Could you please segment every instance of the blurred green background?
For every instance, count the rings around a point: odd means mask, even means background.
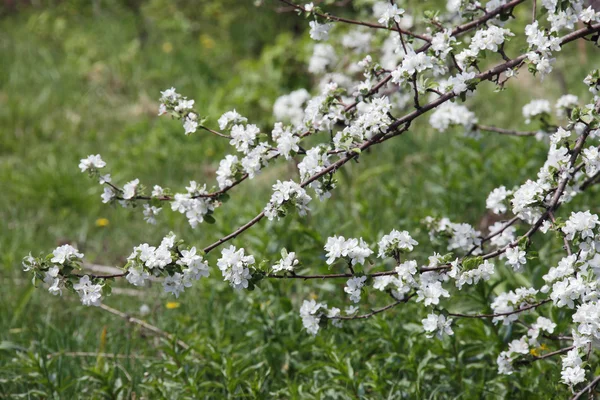
[[[160,91],[172,86],[193,100],[214,128],[219,115],[234,108],[269,133],[274,99],[314,81],[305,71],[311,47],[304,18],[283,11],[275,0],[256,6],[253,1],[219,0],[186,1],[150,0],[4,2],[0,12],[0,367],[0,397],[13,398],[497,398],[563,398],[568,390],[559,383],[560,367],[556,360],[533,365],[529,370],[508,378],[496,376],[496,356],[516,334],[484,321],[457,321],[454,336],[443,341],[424,339],[420,323],[426,313],[422,305],[407,305],[367,321],[348,322],[340,329],[323,329],[315,339],[303,331],[298,311],[302,300],[312,297],[341,308],[349,305],[343,282],[263,282],[255,292],[235,292],[222,282],[216,263],[219,251],[209,255],[212,274],[175,301],[156,286],[144,291],[117,291],[103,302],[166,330],[192,346],[187,352],[101,309],[83,307],[75,296],[54,297],[42,289],[34,290],[19,262],[27,253],[47,253],[61,243],[75,243],[92,263],[120,266],[135,244],[158,242],[169,230],[200,248],[228,233],[259,212],[270,197],[270,186],[278,179],[297,177],[293,163],[278,161],[257,178],[232,190],[232,200],[214,213],[218,223],[192,230],[183,216],[164,209],[156,226],[145,224],[139,210],[113,208],[100,202],[101,188],[78,171],[77,164],[85,155],[100,153],[120,185],[137,177],[148,187],[157,184],[180,190],[192,180],[213,185],[218,162],[228,149],[227,142],[200,132],[187,138],[178,122],[156,116]],[[441,248],[430,244],[422,220],[426,215],[447,216],[455,221],[485,226],[485,196],[498,185],[514,186],[535,173],[544,160],[547,146],[531,138],[487,136],[482,140],[466,137],[458,130],[441,134],[432,131],[424,117],[409,133],[370,150],[339,172],[340,186],[328,202],[313,201],[313,213],[304,219],[293,215],[279,222],[263,223],[231,242],[261,259],[277,260],[281,247],[298,252],[305,272],[327,272],[322,247],[328,236],[362,237],[372,244],[392,229],[409,230],[420,243],[415,255],[420,261]],[[520,108],[533,98],[546,97],[552,101],[568,91],[588,100],[582,78],[600,59],[594,47],[571,47],[558,60],[555,72],[543,82],[525,74],[500,94],[487,82],[468,104],[484,124],[525,129]],[[500,265],[493,281],[452,298],[453,310],[484,311],[495,293],[538,281],[558,253],[555,241],[534,243],[541,259],[529,265],[529,273],[515,276]],[[368,1],[357,1],[333,12],[370,19]],[[361,303],[361,309],[387,304],[385,296],[373,290]],[[409,2],[404,6],[420,16],[423,9],[441,5],[441,1]],[[576,205],[599,211],[592,201],[597,189],[576,200]],[[149,305],[151,314],[139,317],[140,305]],[[98,352],[117,354],[119,358],[94,356]],[[115,287],[133,289],[121,281]],[[527,8],[516,15],[529,15]]]

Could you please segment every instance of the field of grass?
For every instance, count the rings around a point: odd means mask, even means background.
[[[230,201],[216,212],[217,223],[192,230],[182,216],[163,209],[158,225],[146,225],[139,210],[115,208],[100,203],[101,188],[77,169],[78,160],[99,152],[120,184],[138,177],[146,186],[160,184],[180,191],[191,179],[213,185],[217,164],[228,144],[204,133],[185,137],[178,122],[156,117],[158,92],[172,86],[195,101],[214,127],[221,113],[234,108],[267,131],[274,99],[311,81],[304,72],[308,42],[303,32],[305,21],[290,14],[276,14],[271,8],[231,7],[232,1],[203,1],[201,11],[184,15],[175,2],[149,1],[141,11],[110,2],[84,6],[72,1],[45,8],[26,9],[0,18],[0,284],[0,397],[15,398],[339,398],[563,398],[567,391],[558,381],[560,365],[550,361],[509,377],[497,377],[495,358],[511,338],[511,332],[485,321],[458,322],[453,338],[442,341],[424,339],[420,323],[425,311],[418,305],[407,305],[366,321],[351,321],[339,329],[324,329],[314,338],[303,331],[298,311],[303,300],[312,296],[340,307],[349,305],[342,282],[264,282],[253,292],[234,292],[222,281],[216,265],[217,252],[209,254],[212,275],[184,293],[176,302],[157,285],[143,291],[117,291],[103,303],[166,330],[192,347],[188,351],[102,309],[83,307],[74,295],[52,296],[42,289],[34,290],[19,263],[27,253],[47,253],[61,243],[75,243],[91,263],[119,266],[139,242],[157,243],[169,230],[201,248],[233,230],[263,209],[276,179],[295,177],[294,165],[280,161],[257,178],[234,189]],[[453,220],[481,226],[487,192],[500,185],[513,186],[535,173],[545,158],[547,146],[533,139],[496,136],[474,139],[459,132],[435,133],[424,120],[412,126],[410,132],[371,150],[339,172],[340,186],[328,202],[314,204],[308,218],[292,216],[278,222],[264,222],[233,241],[260,259],[276,260],[282,246],[299,254],[304,271],[327,272],[322,245],[333,234],[363,238],[372,244],[393,228],[410,231],[421,244],[415,254],[423,260],[440,247],[431,246],[422,219],[428,215],[447,216]],[[557,98],[566,91],[588,98],[581,82],[591,65],[600,61],[596,48],[587,48],[587,63],[571,62],[583,55],[575,48],[543,83],[525,74],[499,94],[487,83],[468,104],[484,124],[524,129],[520,107],[536,97]],[[529,274],[515,277],[500,267],[494,281],[454,300],[457,310],[485,311],[494,292],[515,287],[520,279],[538,282],[552,256],[549,243],[534,243],[541,256]],[[360,307],[386,305],[386,297],[372,292]],[[598,189],[579,199],[578,204],[591,203]],[[142,303],[151,307],[149,316],[138,315]],[[133,289],[122,281],[114,287]],[[498,345],[489,348],[490,336]]]

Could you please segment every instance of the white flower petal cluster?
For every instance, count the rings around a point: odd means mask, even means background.
[[[482,251],[479,249],[481,242],[481,233],[473,228],[470,224],[464,223],[454,223],[450,225],[452,236],[449,241],[448,246],[448,250],[455,250],[470,251],[474,246],[479,248],[473,252],[473,254],[478,254]]]
[[[451,87],[454,94],[459,95],[464,92],[468,91],[468,86],[467,82],[475,78],[476,74],[475,72],[462,72],[458,74],[449,78],[447,82],[447,86]]]
[[[190,181],[190,186],[186,188],[188,193],[178,193],[174,195],[174,199],[171,203],[171,209],[185,215],[191,227],[195,228],[204,221],[204,217],[208,214],[213,212],[216,203],[209,197],[201,197],[206,194],[207,196],[206,185],[200,186],[194,181]]]
[[[434,62],[438,62],[424,52],[417,53],[412,48],[408,48],[400,66],[392,71],[392,82],[399,84],[406,82],[409,79],[416,73],[420,73],[429,69],[434,69]]]
[[[143,211],[144,219],[147,223],[152,224],[157,224],[156,217],[160,212],[162,208],[154,206],[150,206],[149,204],[144,204],[144,209]]]
[[[79,283],[73,284],[73,289],[79,294],[82,304],[88,306],[99,306],[102,294],[102,285],[98,284],[93,284],[88,275],[84,275],[84,276],[80,278]]]
[[[514,291],[510,291],[501,294],[492,302],[491,307],[494,314],[504,314],[513,312],[519,309],[536,303],[537,301],[535,297],[539,291],[533,288],[518,288]],[[518,313],[507,315],[500,315],[493,318],[493,323],[501,322],[505,325],[509,325],[518,319]]]
[[[276,99],[273,106],[273,114],[276,119],[280,121],[289,122],[294,126],[301,126],[304,116],[304,106],[310,98],[310,95],[307,90],[302,88],[291,92]]]
[[[537,345],[538,341],[537,340],[542,332],[546,332],[548,334],[552,334],[556,328],[557,324],[553,322],[549,319],[545,317],[539,316],[536,321],[528,330],[527,335],[529,338],[529,343],[532,345]]]
[[[184,128],[184,133],[187,135],[196,132],[199,125],[198,120],[198,113],[193,112],[194,100],[189,100],[176,92],[175,88],[171,87],[171,88],[161,92],[160,105],[158,114],[159,116],[169,114],[176,118],[181,120]]]
[[[226,155],[225,158],[220,161],[219,166],[216,173],[217,177],[217,181],[220,189],[224,189],[232,185],[239,168],[239,160],[237,156],[233,155]]]
[[[534,117],[541,116],[549,115],[551,112],[551,106],[549,101],[544,99],[536,99],[525,105],[522,109],[522,114],[526,119],[525,121],[528,125]]]
[[[245,255],[245,250],[242,248],[238,249],[233,245],[222,250],[221,257],[218,261],[217,264],[222,273],[225,281],[230,283],[231,286],[235,289],[243,289],[248,288],[250,279],[253,279],[249,268],[255,264],[255,258],[251,255]]]
[[[577,234],[577,238],[583,240],[594,237],[594,230],[596,226],[600,225],[598,215],[592,214],[589,210],[582,212],[572,212],[564,227],[561,229],[568,240],[573,240]]]
[[[269,202],[264,210],[265,215],[269,220],[278,219],[286,213],[285,205],[287,204],[295,206],[299,215],[304,216],[310,210],[307,205],[311,200],[311,198],[301,186],[295,182],[291,181],[280,182],[279,179],[273,187],[273,193]]]
[[[75,261],[78,259],[82,259],[84,255],[78,252],[76,248],[68,244],[66,244],[56,248],[53,252],[53,257],[50,262],[54,263],[64,265],[70,262]]]
[[[234,109],[223,114],[217,121],[220,129],[223,130],[227,130],[231,129],[233,125],[241,124],[245,124],[248,120],[240,114]]]
[[[379,24],[390,27],[395,23],[400,23],[401,18],[405,11],[404,9],[400,8],[395,4],[388,4],[378,20]]]
[[[360,302],[361,292],[367,278],[366,276],[362,276],[358,277],[354,277],[349,279],[346,284],[344,291],[350,295],[350,300],[355,303]]]
[[[81,172],[89,171],[94,172],[105,167],[107,162],[104,162],[99,154],[95,155],[88,155],[85,159],[81,159],[79,166]]]
[[[272,139],[276,142],[278,154],[283,156],[287,160],[291,158],[293,152],[298,152],[299,148],[298,144],[300,140],[300,136],[294,133],[288,128],[284,128],[281,122],[276,123],[272,132]]]
[[[296,257],[296,252],[288,252],[284,248],[282,252],[282,257],[277,263],[272,266],[273,272],[288,271],[293,271],[295,266],[299,265],[299,261]]]
[[[566,353],[568,354],[562,358],[562,363],[561,378],[564,383],[570,386],[576,385],[585,381],[585,371],[583,367],[583,361],[579,354],[579,349],[575,348]]]
[[[486,260],[476,268],[468,270],[461,270],[457,259],[451,263],[452,267],[448,274],[451,278],[455,279],[456,288],[461,289],[465,284],[472,285],[479,283],[479,281],[488,281],[495,272],[494,264]]]
[[[495,236],[491,238],[490,243],[494,246],[498,248],[502,248],[506,246],[514,241],[516,237],[516,228],[513,226],[505,227],[506,223],[500,221],[495,223],[489,227],[489,234]],[[504,229],[501,234],[496,234],[496,233],[503,229]]]
[[[358,104],[358,117],[348,126],[334,136],[333,142],[336,149],[349,150],[355,147],[365,139],[370,139],[374,136],[386,130],[392,121],[388,114],[393,106],[386,95],[382,97],[374,98],[371,102]]]
[[[310,31],[310,36],[313,40],[320,41],[326,41],[329,37],[329,31],[333,26],[331,23],[321,24],[316,21],[309,21]]]
[[[515,272],[523,272],[523,267],[526,263],[526,252],[522,250],[517,247],[508,247],[505,252],[506,258],[506,262],[510,267],[514,269]]]
[[[486,208],[490,210],[496,214],[502,214],[507,211],[506,198],[513,193],[509,190],[507,190],[505,186],[501,186],[491,191],[486,200]]]
[[[302,161],[298,165],[301,180],[304,181],[308,179],[312,176],[320,172],[324,169],[330,166],[328,151],[327,146],[315,146],[307,151],[305,156]]]
[[[48,270],[44,272],[44,283],[49,286],[48,290],[51,294],[56,295],[62,295],[62,282],[59,275],[60,271],[58,266],[51,266]]]
[[[139,187],[139,179],[135,179],[127,183],[123,186],[123,199],[128,200],[132,199],[136,196],[138,185]]]
[[[451,102],[446,102],[434,110],[430,117],[429,122],[432,127],[440,132],[445,132],[450,126],[463,126],[466,132],[471,132],[478,121],[474,113],[470,111],[467,107]]]
[[[324,248],[327,252],[326,256],[328,257],[327,264],[330,265],[340,258],[346,258],[350,260],[351,265],[364,264],[365,259],[369,257],[373,252],[362,238],[357,239],[353,238],[346,239],[342,236],[334,236],[328,238]]]
[[[587,176],[591,177],[597,174],[600,170],[600,152],[597,147],[589,147],[582,151],[583,160],[585,167],[585,172]]]
[[[394,257],[400,253],[411,252],[418,243],[418,242],[411,237],[408,231],[403,231],[401,232],[394,229],[388,234],[382,237],[378,244],[379,249],[378,258]]]
[[[300,310],[300,314],[304,328],[311,334],[314,336],[318,333],[320,320],[322,315],[319,311],[321,308],[325,309],[326,305],[323,303],[318,303],[313,299],[311,300],[304,300]]]
[[[512,206],[512,212],[520,218],[531,223],[541,215],[541,213],[538,208],[532,206],[542,201],[543,189],[538,182],[529,180],[525,183],[514,192],[511,202]]]
[[[337,62],[338,58],[336,54],[335,50],[332,45],[317,43],[313,48],[313,53],[309,61],[308,71],[313,74],[320,74],[326,71],[328,67],[332,66]]]
[[[444,335],[453,335],[454,333],[451,327],[453,319],[447,319],[443,314],[437,315],[434,313],[430,313],[432,314],[428,314],[427,318],[422,320],[423,327],[425,331],[428,338],[431,338],[435,335],[438,339],[442,339]]]
[[[102,202],[106,204],[110,202],[116,198],[117,194],[113,188],[109,186],[105,186],[103,190],[103,192],[101,196]]]
[[[431,48],[440,59],[445,59],[448,54],[452,49],[452,44],[456,42],[456,38],[452,35],[452,31],[449,29],[434,34],[431,41]]]
[[[556,113],[558,117],[567,117],[567,112],[577,106],[579,102],[579,98],[576,96],[571,94],[567,94],[560,97],[555,104]]]
[[[425,306],[435,305],[439,304],[440,297],[450,297],[450,293],[442,287],[442,282],[436,280],[434,281],[428,281],[422,279],[421,284],[417,292],[417,302],[423,301]]]
[[[237,124],[239,125],[234,125],[231,129],[231,137],[230,144],[235,147],[237,151],[246,154],[249,152],[254,145],[260,130],[257,126],[253,124],[249,124],[245,126]]]

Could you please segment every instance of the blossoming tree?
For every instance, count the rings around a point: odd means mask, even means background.
[[[232,153],[220,161],[215,185],[192,182],[183,190],[171,190],[155,184],[150,190],[135,179],[123,184],[113,181],[100,154],[83,157],[78,167],[103,186],[102,202],[132,208],[140,204],[147,223],[157,224],[164,206],[185,216],[193,228],[216,222],[219,211],[237,186],[246,183],[271,165],[296,159],[299,179],[274,183],[270,201],[249,221],[205,248],[181,240],[171,233],[157,245],[145,243],[135,246],[120,274],[98,275],[83,272],[83,254],[70,245],[62,245],[46,256],[23,258],[24,270],[48,287],[50,294],[77,293],[85,306],[99,305],[114,280],[122,278],[141,288],[151,279],[161,280],[164,290],[176,297],[214,269],[205,258],[207,252],[222,251],[216,264],[223,278],[235,290],[251,290],[265,279],[346,280],[345,292],[351,305],[343,310],[335,305],[306,299],[298,309],[307,334],[317,335],[321,329],[334,329],[347,321],[370,318],[412,301],[427,310],[421,328],[431,340],[453,334],[453,325],[462,319],[489,319],[500,326],[513,327],[518,336],[497,357],[498,373],[506,374],[549,357],[562,357],[562,382],[571,387],[576,398],[592,390],[600,380],[589,366],[600,336],[600,219],[589,210],[577,210],[560,217],[561,207],[600,181],[600,69],[591,70],[582,84],[589,88],[588,99],[566,94],[553,105],[547,99],[534,100],[522,109],[524,121],[542,126],[540,130],[520,131],[480,124],[476,115],[461,102],[477,93],[479,84],[488,80],[501,92],[507,82],[522,74],[532,74],[541,81],[550,73],[563,47],[577,41],[599,42],[600,14],[582,1],[489,0],[484,4],[471,0],[448,0],[446,10],[429,10],[423,17],[412,15],[393,1],[375,3],[372,21],[353,20],[330,14],[324,6],[281,0],[286,7],[307,18],[314,45],[308,71],[317,78],[315,88],[297,90],[279,98],[272,107],[277,122],[268,133],[234,110],[225,112],[213,127],[191,100],[171,88],[161,92],[159,114],[181,122],[184,134],[216,135],[232,145]],[[376,243],[334,234],[323,243],[326,262],[334,271],[327,274],[299,274],[302,255],[282,248],[279,261],[260,260],[227,242],[251,229],[260,229],[264,219],[280,223],[289,213],[308,214],[313,201],[327,201],[338,184],[336,173],[348,163],[362,157],[364,151],[410,134],[413,121],[426,118],[434,129],[441,132],[460,125],[468,135],[493,134],[535,137],[548,145],[547,159],[536,175],[515,188],[500,186],[482,200],[498,220],[483,233],[466,223],[431,217],[422,221],[430,231],[431,244],[442,242],[447,254],[430,251],[427,260],[410,257],[416,246],[433,247],[412,239],[409,225],[392,230]],[[516,275],[525,271],[535,254],[531,239],[536,235],[560,235],[563,256],[545,270],[543,286],[525,286],[497,294],[490,306],[492,314],[453,312],[452,297],[490,279],[501,267]],[[389,298],[389,305],[364,312],[367,291]],[[555,309],[568,310],[569,328],[558,332]],[[523,32],[510,28],[517,14],[531,18]],[[530,352],[542,344],[553,350],[545,353]]]

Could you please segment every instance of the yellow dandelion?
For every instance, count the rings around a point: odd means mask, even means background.
[[[95,223],[97,227],[105,227],[109,225],[109,220],[105,218],[98,218]]]
[[[210,36],[206,34],[202,34],[199,39],[202,46],[207,49],[211,49],[215,47],[215,42]]]
[[[166,304],[166,308],[169,309],[175,309],[180,307],[180,303],[178,302],[167,302]]]
[[[540,354],[538,350],[538,349],[533,348],[530,350],[530,354],[536,357],[538,357]]]
[[[162,50],[163,52],[168,54],[172,52],[173,48],[173,45],[169,42],[164,42],[162,45]]]

